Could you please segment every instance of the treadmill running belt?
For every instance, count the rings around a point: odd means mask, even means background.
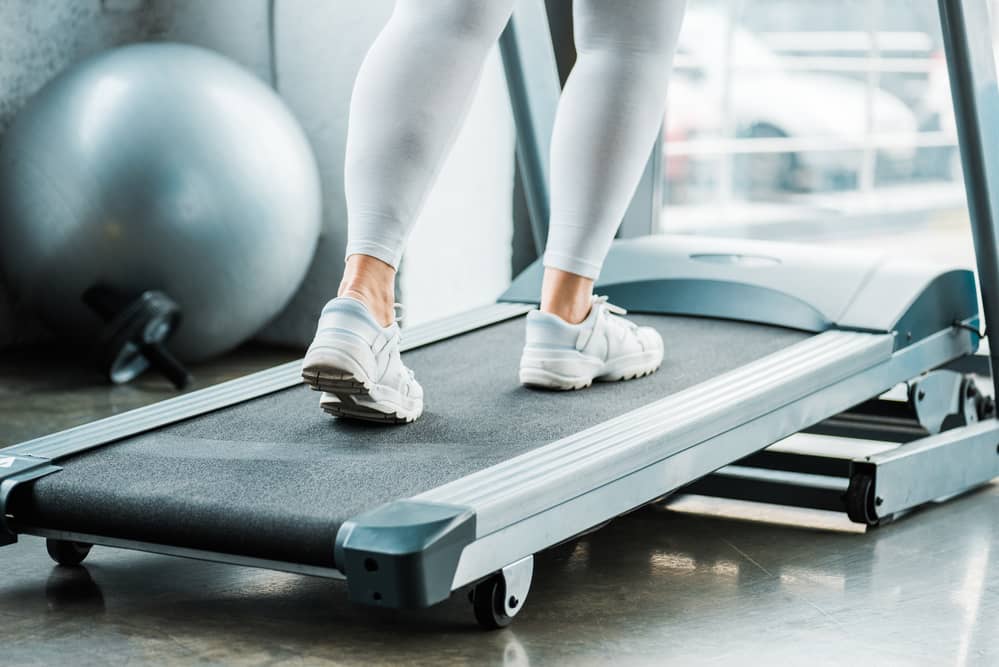
[[[635,316],[637,322],[655,326],[665,338],[667,353],[663,368],[648,378],[619,383],[600,383],[580,392],[550,392],[519,386],[517,372],[524,323],[520,317],[405,353],[405,358],[426,390],[426,411],[419,421],[407,426],[385,426],[332,419],[318,409],[319,394],[299,386],[126,439],[58,462],[65,469],[19,488],[8,505],[18,526],[60,530],[317,566],[333,567],[333,547],[337,529],[347,519],[391,500],[410,497],[604,421],[799,342],[810,334],[754,324],[662,316]]]

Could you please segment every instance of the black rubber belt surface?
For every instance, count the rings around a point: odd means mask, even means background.
[[[390,500],[409,497],[586,428],[803,340],[808,334],[758,325],[688,318],[637,316],[636,321],[655,326],[666,340],[667,358],[662,369],[650,377],[627,382],[601,383],[583,391],[553,392],[526,389],[517,383],[517,367],[523,341],[522,317],[406,353],[405,358],[426,390],[425,414],[416,423],[404,426],[382,426],[332,419],[318,409],[319,394],[300,386],[137,436],[60,462],[64,470],[23,488],[10,503],[18,524],[312,565],[331,566],[335,533],[344,520]]]

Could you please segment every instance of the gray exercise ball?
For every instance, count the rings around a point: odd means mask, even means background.
[[[41,89],[20,112],[0,144],[0,261],[13,297],[33,310],[57,333],[79,340],[93,340],[104,323],[80,301],[84,291],[97,284],[126,292],[161,289],[180,305],[184,320],[169,346],[182,360],[199,360],[228,350],[254,334],[280,311],[303,280],[318,240],[321,212],[320,184],[315,159],[300,126],[282,101],[263,83],[235,63],[209,50],[178,44],[140,44],[108,51],[72,66]]]

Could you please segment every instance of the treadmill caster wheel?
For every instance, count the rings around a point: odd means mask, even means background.
[[[90,552],[92,545],[78,542],[52,539],[46,539],[46,546],[49,556],[58,564],[64,566],[75,566],[81,564]]]
[[[850,480],[847,492],[844,498],[848,516],[853,522],[873,526],[877,526],[880,520],[876,511],[876,506],[880,502],[873,497],[874,479],[869,473],[860,473],[852,476]]]
[[[498,629],[506,627],[512,622],[512,617],[507,615],[505,611],[505,600],[506,586],[501,575],[495,575],[476,585],[470,593],[470,599],[472,603],[475,619],[482,628],[487,630]]]
[[[533,574],[533,556],[527,556],[477,584],[469,594],[476,620],[482,629],[491,630],[507,627],[523,606],[528,593]]]

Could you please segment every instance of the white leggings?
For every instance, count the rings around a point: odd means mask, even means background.
[[[397,268],[412,226],[469,109],[487,55],[510,17],[514,0],[397,0],[394,12],[364,60],[356,82],[351,103],[345,171],[348,224],[347,254],[369,254]],[[672,59],[686,0],[574,0],[574,18],[577,61],[562,94],[556,118],[551,149],[551,217],[544,265],[595,279],[637,185],[662,120]]]

